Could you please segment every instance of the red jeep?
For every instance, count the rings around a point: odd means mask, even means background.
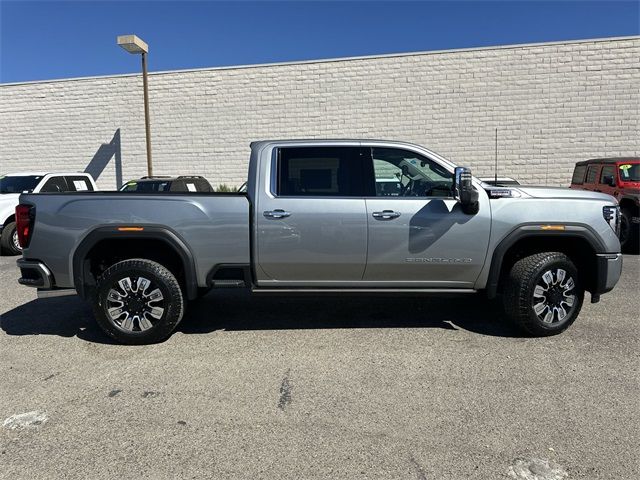
[[[621,210],[620,240],[623,250],[637,252],[640,246],[639,236],[640,218],[640,157],[627,157],[625,158],[610,158],[594,159],[577,162],[572,177],[571,188],[590,190],[610,194],[618,200]]]

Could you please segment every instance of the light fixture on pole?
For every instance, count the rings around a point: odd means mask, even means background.
[[[150,129],[149,108],[147,68],[146,56],[148,52],[148,45],[141,39],[135,35],[123,35],[117,37],[117,44],[130,53],[135,54],[141,54],[143,77],[144,103],[145,123],[146,141],[147,163],[148,177],[153,175],[152,163],[151,146]]]

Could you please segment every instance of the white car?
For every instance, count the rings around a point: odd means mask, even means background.
[[[95,182],[91,175],[86,173],[58,173],[36,172],[18,172],[4,175],[0,174],[0,246],[3,254],[16,255],[21,253],[15,222],[15,208],[19,203],[19,196],[23,193],[49,193],[83,191],[93,191],[97,190]]]

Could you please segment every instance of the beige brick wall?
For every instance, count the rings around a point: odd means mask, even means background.
[[[567,185],[575,161],[598,156],[640,155],[640,36],[627,38],[463,50],[300,63],[156,73],[150,75],[152,138],[155,174],[203,174],[213,183],[241,184],[246,176],[250,141],[271,138],[379,138],[403,140],[422,144],[481,175],[491,174],[493,168],[495,127],[499,129],[500,173],[528,182]],[[0,85],[0,172],[34,169],[88,170],[100,174],[98,184],[105,189],[113,189],[121,176],[124,181],[146,173],[141,76],[130,75],[70,80]]]

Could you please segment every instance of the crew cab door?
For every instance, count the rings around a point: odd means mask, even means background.
[[[406,286],[444,288],[472,288],[484,264],[488,246],[491,218],[489,200],[484,190],[479,192],[480,211],[475,215],[465,214],[453,196],[453,174],[437,162],[414,151],[397,148],[382,148],[374,147],[370,149],[372,165],[371,174],[375,180],[375,196],[366,198],[368,226],[368,255],[364,281],[378,283],[382,286]],[[395,179],[396,187],[388,187]]]
[[[347,286],[362,280],[366,261],[367,237],[367,217],[363,190],[363,158],[358,144],[340,146],[295,146],[274,148],[271,153],[271,160],[263,172],[260,181],[264,188],[259,187],[255,216],[257,230],[254,236],[256,255],[256,278],[259,286]]]

